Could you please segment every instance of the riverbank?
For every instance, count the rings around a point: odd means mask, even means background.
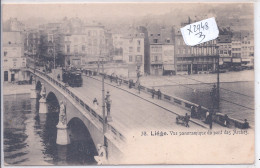
[[[30,90],[32,86],[33,85],[21,85],[15,84],[4,82],[3,85],[3,95],[7,95],[22,94],[30,94]]]
[[[217,74],[195,74],[191,75],[185,75],[165,76],[142,76],[140,79],[141,85],[146,86],[151,86],[149,87],[156,86],[179,85],[184,85],[201,84],[206,83],[208,84],[217,83]],[[250,82],[254,81],[254,71],[252,70],[244,70],[246,71],[235,72],[231,72],[221,73],[220,76],[220,82],[224,83],[239,82]],[[134,81],[136,80],[135,78]]]

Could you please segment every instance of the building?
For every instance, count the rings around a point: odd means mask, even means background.
[[[245,65],[249,64],[253,65],[254,63],[254,40],[252,36],[246,36],[242,38],[241,47],[241,63]]]
[[[239,59],[234,57],[234,59],[232,57],[232,39],[231,41],[232,35],[230,34],[220,34],[217,40],[219,53],[220,61],[220,65],[222,65],[226,67],[230,67],[232,65],[233,61],[235,62],[239,62]],[[235,44],[239,43],[240,42],[235,42]],[[235,46],[238,47],[240,46]],[[239,52],[238,50],[237,52]]]
[[[27,72],[22,70],[27,67],[26,66],[26,58],[24,55],[24,35],[22,32],[16,31],[12,31],[14,32],[3,32],[3,48],[2,46],[3,63],[4,81],[10,81],[8,82],[23,80],[27,78]]]
[[[123,34],[114,34],[112,35],[113,43],[113,61],[120,62],[126,62],[127,60],[123,58],[123,54],[124,42],[127,40],[125,39]]]
[[[234,32],[231,40],[232,41],[231,44],[232,52],[231,50],[232,58],[232,65],[240,65],[241,63],[241,33],[237,32]]]
[[[16,18],[10,18],[10,19],[5,22],[4,21],[3,27],[3,31],[6,32],[16,31],[20,32],[24,32],[25,30],[25,25]]]
[[[216,70],[217,60],[218,56],[217,47],[217,41],[213,40],[197,45],[191,47],[191,46],[186,45],[183,39],[182,35],[180,31],[180,27],[179,27],[175,29],[175,64],[176,74],[195,74],[206,73],[215,72]],[[182,23],[181,26],[182,27],[186,26],[187,24],[191,24],[191,20],[190,17],[187,23]]]
[[[106,47],[111,47],[111,41],[109,38],[112,36],[106,31],[104,26],[98,22],[84,23],[77,18],[73,18],[68,20],[63,24],[64,42],[64,53],[66,56],[67,63],[69,62],[70,66],[81,67],[85,66],[86,68],[92,64],[97,64],[100,60],[102,56],[106,61],[109,60],[110,50]],[[109,44],[105,43],[108,42]]]
[[[173,28],[166,28],[154,27],[149,30],[148,31],[149,38],[150,60],[150,74],[153,75],[160,75],[173,74],[175,73],[174,58],[174,49],[173,32]]]
[[[134,32],[135,33],[131,33],[123,37],[124,40],[123,45],[123,62],[127,64],[128,66],[128,77],[136,77],[139,70],[142,75],[144,74],[144,36],[142,33]]]

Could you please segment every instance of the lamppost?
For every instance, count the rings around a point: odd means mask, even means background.
[[[104,72],[103,57],[102,59],[102,64],[101,62],[102,66],[102,105],[103,119],[103,127],[104,141],[104,146],[106,142],[105,138],[106,128],[107,121],[106,121],[105,106],[105,95],[104,80]]]
[[[55,50],[55,46],[54,33],[53,35],[53,41],[54,53],[53,51],[54,55],[54,72],[56,68],[56,57]]]
[[[140,83],[140,79],[141,75],[140,66],[141,65],[137,64],[137,71],[136,69],[137,75],[137,79],[136,84],[137,84],[136,86],[137,88]]]
[[[217,53],[218,55],[217,54],[218,59],[217,66],[217,93],[216,97],[217,101],[217,107],[219,111],[220,97],[220,74],[219,69],[220,65],[219,67],[220,62],[219,64],[220,60],[220,56],[218,48],[219,50],[219,46],[216,46]]]

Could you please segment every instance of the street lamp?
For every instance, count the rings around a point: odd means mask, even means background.
[[[217,51],[218,55],[217,54],[218,59],[217,66],[217,96],[216,94],[217,98],[216,96],[217,100],[217,107],[219,111],[220,97],[220,74],[219,69],[220,55],[218,50],[219,46],[216,46]]]

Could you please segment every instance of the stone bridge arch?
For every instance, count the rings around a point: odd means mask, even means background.
[[[89,161],[95,163],[94,156],[98,155],[97,149],[89,130],[85,124],[81,119],[77,117],[72,117],[68,122],[68,127],[70,139],[71,147],[72,145],[75,149],[76,147],[75,154],[70,154],[80,158],[78,158],[76,159],[83,160],[85,159],[79,157],[87,157]]]
[[[119,148],[121,147],[119,143],[111,134],[112,132],[107,133],[107,135],[104,135],[103,130],[103,126],[101,122],[99,117],[92,115],[92,109],[86,108],[86,106],[82,107],[81,102],[77,100],[74,96],[69,92],[64,92],[64,89],[51,79],[46,79],[45,75],[40,75],[36,74],[35,87],[40,94],[44,87],[46,91],[45,102],[44,99],[41,101],[42,97],[40,97],[39,104],[39,113],[46,113],[49,111],[47,107],[47,99],[49,103],[55,97],[56,106],[57,105],[61,106],[57,102],[63,101],[66,111],[66,115],[67,123],[65,127],[65,125],[60,127],[56,124],[57,132],[57,137],[56,143],[60,145],[70,145],[70,136],[69,138],[70,133],[75,134],[75,132],[71,132],[70,128],[78,127],[72,124],[74,123],[80,124],[84,123],[84,128],[85,126],[90,134],[84,133],[90,136],[94,144],[91,148],[95,148],[91,151],[96,151],[97,144],[106,144],[107,150],[107,155],[109,160],[116,160],[122,156],[122,150]],[[55,114],[60,114],[58,113],[52,113]],[[60,138],[58,142],[58,137]]]
[[[60,106],[60,102],[55,94],[55,92],[54,94],[51,90],[47,95],[46,97],[46,101],[48,108],[47,107],[48,112],[47,110],[48,114],[50,112],[58,112],[59,114]]]

